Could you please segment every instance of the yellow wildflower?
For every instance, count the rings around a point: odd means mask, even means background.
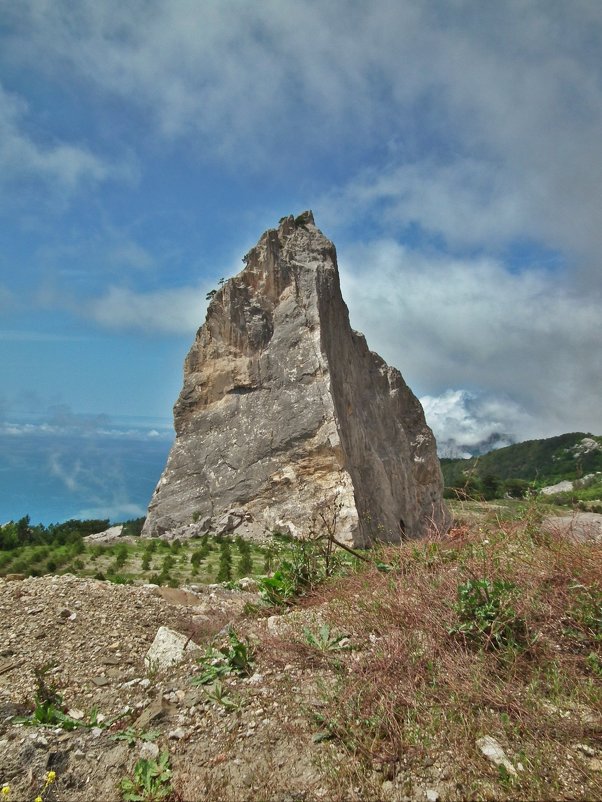
[[[35,798],[34,802],[43,802],[43,800],[41,796],[39,796]]]
[[[52,783],[55,779],[56,775],[55,771],[49,771],[47,774],[46,780],[48,783]]]
[[[4,786],[3,784],[1,791],[2,795],[4,798],[8,797],[9,793],[10,793],[10,789],[9,785],[5,784]]]

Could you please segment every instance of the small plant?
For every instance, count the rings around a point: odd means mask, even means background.
[[[571,624],[570,633],[583,641],[598,643],[602,642],[602,591],[595,587],[589,587],[579,584],[572,584],[569,589],[576,594],[573,602],[568,612],[568,617]]]
[[[602,678],[602,659],[594,652],[592,652],[586,657],[585,662],[589,670],[595,675]]]
[[[152,742],[158,738],[160,734],[158,730],[152,730],[145,732],[137,730],[131,726],[126,729],[110,737],[114,740],[122,740],[127,742],[128,747],[133,748],[138,741]]]
[[[216,580],[219,583],[224,582],[228,582],[232,580],[232,559],[230,542],[227,540],[223,540],[220,546],[219,568]]]
[[[173,789],[171,785],[172,772],[169,766],[169,756],[167,752],[162,752],[157,761],[144,759],[138,760],[134,767],[134,779],[123,778],[120,783],[120,789],[124,802],[159,802],[173,797]]]
[[[307,628],[303,629],[305,639],[308,644],[322,652],[326,653],[347,650],[351,649],[349,644],[344,642],[348,640],[346,636],[342,634],[336,635],[331,634],[330,628],[328,624],[323,624],[315,635]]]
[[[79,728],[88,728],[100,726],[109,726],[124,716],[129,714],[129,711],[122,713],[108,721],[103,723],[96,706],[92,708],[86,720],[75,719],[66,713],[62,697],[56,685],[48,681],[47,675],[53,665],[49,664],[34,669],[37,687],[34,699],[35,706],[33,712],[30,716],[17,717],[13,718],[14,723],[30,726],[56,726],[69,731]]]
[[[87,725],[83,722],[72,718],[64,712],[63,700],[56,686],[47,679],[48,672],[54,667],[51,663],[47,665],[36,667],[34,671],[36,682],[36,692],[34,698],[35,706],[31,716],[13,718],[13,722],[31,726],[41,725],[58,726],[66,730],[71,730]]]
[[[523,645],[526,637],[526,625],[524,619],[518,616],[511,603],[516,587],[513,582],[473,578],[458,586],[457,596],[458,600],[454,607],[460,622],[450,629],[450,634],[460,634],[473,641],[483,645],[487,648],[500,649],[508,647],[517,647]]]
[[[281,570],[276,571],[272,576],[260,577],[258,580],[259,591],[260,595],[265,602],[271,605],[278,606],[284,605],[296,595],[297,591],[297,585],[288,572],[286,566]]]
[[[239,577],[249,576],[253,571],[253,566],[251,545],[248,541],[244,541],[242,538],[238,538],[237,543],[238,549],[241,556],[237,566],[237,572]]]
[[[242,705],[240,698],[232,696],[224,687],[220,681],[216,680],[215,682],[205,689],[205,693],[208,699],[224,708],[228,712],[239,711]]]
[[[228,632],[228,644],[218,649],[210,647],[203,657],[199,659],[199,665],[203,668],[202,673],[193,678],[192,683],[198,685],[208,685],[229,674],[236,674],[240,676],[247,676],[251,674],[253,667],[253,648],[247,640],[242,641],[231,627]]]
[[[43,787],[34,799],[34,802],[44,802],[43,796],[51,784],[52,785],[56,779],[56,772],[52,770],[46,773]],[[4,802],[4,801],[8,802],[10,794],[10,786],[5,782],[0,789],[0,799]]]

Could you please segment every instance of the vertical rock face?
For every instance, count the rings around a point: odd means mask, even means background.
[[[278,229],[268,230],[245,258],[246,267],[216,292],[184,365],[184,385],[174,408],[176,439],[150,504],[144,534],[161,534],[175,530],[183,534],[194,520],[196,531],[232,531],[247,537],[260,537],[273,530],[304,534],[319,517],[336,526],[336,536],[349,544],[365,545],[377,539],[395,542],[404,537],[421,537],[431,529],[446,530],[450,519],[442,498],[442,479],[434,440],[420,404],[397,371],[368,349],[364,336],[350,329],[347,309],[340,292],[335,247],[316,227],[310,211],[299,216],[282,218]]]

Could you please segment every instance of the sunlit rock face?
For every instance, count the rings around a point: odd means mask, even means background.
[[[364,337],[350,328],[347,308],[341,296],[335,247],[316,227],[311,211],[282,219],[277,229],[269,229],[244,259],[245,268],[216,292],[184,364],[184,386],[174,408],[176,439],[150,504],[144,534],[184,536],[206,531],[232,532],[255,539],[275,530],[301,536],[322,518],[335,526],[337,538],[351,545],[366,545],[378,539],[393,542],[447,529],[450,517],[442,499],[442,481],[434,437],[426,424],[422,407],[399,373],[368,348]]]

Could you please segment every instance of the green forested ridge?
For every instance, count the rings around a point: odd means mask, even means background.
[[[544,439],[531,440],[498,449],[481,456],[468,459],[441,459],[441,465],[446,488],[459,488],[472,483],[493,487],[501,483],[515,482],[518,489],[521,483],[529,483],[536,487],[552,485],[564,480],[576,481],[586,475],[602,472],[602,437],[587,433],[577,432]],[[585,437],[598,442],[599,448],[584,452],[582,441]]]

